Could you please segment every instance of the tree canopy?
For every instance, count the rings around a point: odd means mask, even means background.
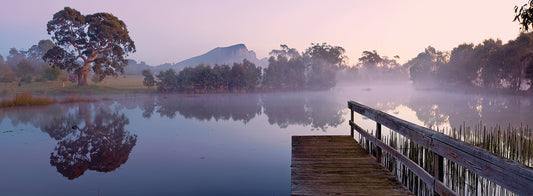
[[[306,89],[317,90],[329,89],[335,86],[337,72],[344,63],[344,48],[337,46],[332,46],[324,43],[322,44],[313,44],[303,53],[298,52],[295,48],[290,48],[286,45],[281,45],[281,49],[277,50],[272,50],[270,54],[269,63],[267,68],[262,69],[246,59],[241,63],[234,63],[231,67],[228,65],[216,65],[212,67],[208,65],[201,64],[195,67],[187,67],[177,73],[172,69],[161,72],[154,77],[149,70],[145,70],[141,73],[144,77],[144,86],[158,85],[158,92],[193,92],[197,93],[212,92],[250,92],[258,89],[269,90],[302,90]]]
[[[78,85],[82,86],[87,85],[87,74],[92,70],[101,80],[107,76],[116,76],[124,71],[124,66],[128,65],[125,57],[130,53],[135,52],[135,46],[133,41],[130,37],[127,29],[125,23],[110,13],[98,13],[87,15],[83,15],[78,11],[69,7],[65,7],[64,9],[54,14],[53,19],[48,22],[47,27],[48,34],[52,35],[52,39],[56,45],[45,54],[43,58],[48,63],[73,72],[78,75]]]
[[[517,6],[515,6],[515,17],[513,21],[516,21],[520,23],[521,29],[527,32],[532,24],[533,24],[533,0],[529,0],[529,2],[519,7]]]
[[[308,89],[330,89],[336,85],[336,74],[338,70],[345,62],[346,57],[345,54],[345,49],[339,46],[333,46],[326,43],[320,44],[313,44],[306,50],[305,55],[309,56],[310,62],[308,75],[307,86]]]
[[[432,46],[428,46],[424,52],[420,53],[414,58],[408,61],[407,64],[408,65],[411,79],[415,84],[420,83],[425,83],[429,81],[433,81],[436,75],[437,69],[438,71],[439,66],[447,62],[448,56],[445,52],[439,51]]]
[[[265,88],[286,90],[305,89],[329,89],[336,85],[336,75],[339,68],[344,64],[345,56],[345,50],[339,46],[332,46],[326,43],[321,44],[313,44],[304,52],[300,54],[296,49],[290,48],[286,45],[281,45],[281,50],[272,50],[268,66],[264,71],[263,84]]]
[[[363,51],[362,55],[363,56],[358,59],[362,66],[363,67],[370,70],[377,68],[383,61],[383,60],[378,53],[374,50],[372,51]]]
[[[149,70],[143,70],[143,76],[145,77],[143,83],[146,86],[150,86],[157,85],[158,92],[191,92],[195,93],[218,92],[230,92],[255,91],[258,86],[261,82],[261,69],[251,62],[245,59],[244,59],[242,63],[234,63],[231,67],[227,65],[216,65],[213,67],[201,64],[193,68],[191,67],[186,67],[178,73],[173,69],[170,69],[163,71],[156,75],[157,81]]]
[[[470,87],[508,89],[516,92],[526,90],[533,91],[533,33],[521,33],[516,39],[512,40],[505,44],[500,40],[488,39],[477,45],[464,43],[457,46],[450,52],[441,52],[432,47],[426,49],[416,57],[410,60],[406,65],[409,66],[411,80],[414,84],[433,85],[448,87],[459,87],[457,86]]]

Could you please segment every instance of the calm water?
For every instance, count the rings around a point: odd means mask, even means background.
[[[357,86],[341,86],[326,92],[276,93],[254,94],[224,94],[191,96],[177,95],[124,95],[104,96],[107,100],[93,103],[59,104],[40,107],[20,107],[0,110],[0,195],[290,195],[290,143],[292,135],[330,135],[349,134],[347,100],[354,100],[424,126],[439,127],[454,127],[464,123],[473,125],[481,122],[490,126],[497,124],[516,126],[522,124],[533,125],[533,100],[529,97],[496,95],[462,94],[430,91],[417,91],[404,84],[391,85]],[[358,117],[357,122],[369,128],[376,126],[366,120]]]

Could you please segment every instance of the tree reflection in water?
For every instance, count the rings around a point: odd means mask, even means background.
[[[533,113],[533,98],[525,96],[515,96],[492,94],[469,94],[465,95],[456,93],[436,92],[429,93],[425,92],[415,92],[412,96],[408,107],[412,108],[416,113],[418,118],[428,127],[437,127],[445,122],[449,122],[451,128],[457,128],[462,125],[473,126],[481,122],[482,123],[489,126],[496,126],[500,125],[505,126],[519,127],[524,123],[527,125],[532,125]]]
[[[255,94],[221,95],[217,94],[210,94],[208,95],[189,96],[177,95],[167,95],[145,100],[140,107],[143,109],[143,118],[151,118],[154,112],[159,113],[161,117],[175,118],[178,114],[188,119],[193,118],[200,120],[227,120],[231,119],[235,121],[242,121],[243,123],[247,123],[257,115],[261,113],[261,107],[259,103],[259,96]]]
[[[166,95],[151,99],[151,101],[144,101],[140,106],[143,111],[143,118],[150,118],[155,113],[159,113],[161,117],[175,118],[176,115],[180,115],[187,119],[192,118],[200,120],[226,120],[241,121],[246,124],[258,115],[264,113],[268,118],[268,122],[272,125],[276,124],[281,128],[285,128],[289,125],[296,125],[311,126],[313,129],[326,131],[328,127],[336,127],[344,122],[342,111],[345,106],[335,101],[326,93],[312,93],[308,96],[300,94],[288,93],[269,93],[265,94],[232,94],[224,95],[216,94],[189,96],[177,95]]]
[[[306,126],[310,125],[315,130],[319,130],[326,131],[328,127],[336,127],[342,124],[344,121],[342,110],[345,106],[330,98],[328,93],[310,93],[306,96],[299,94],[282,94],[274,93],[272,94],[268,94],[262,97],[264,112],[267,115],[269,124],[276,124],[281,128],[285,128],[291,125],[301,125]]]
[[[42,131],[47,133],[53,138],[59,141],[50,156],[50,164],[56,167],[58,172],[71,180],[81,176],[87,169],[102,172],[109,172],[114,170],[126,162],[132,149],[136,143],[137,136],[131,134],[124,129],[125,125],[129,124],[129,119],[123,114],[109,111],[109,109],[102,107],[84,105],[79,107],[77,111],[52,120],[47,124],[41,127]]]

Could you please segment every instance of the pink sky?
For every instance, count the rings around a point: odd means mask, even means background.
[[[516,37],[519,32],[518,23],[512,22],[514,15],[514,6],[524,4],[527,0],[452,0],[444,1],[422,0],[392,0],[388,1],[346,0],[319,1],[315,0],[284,1],[280,0],[257,1],[251,0],[198,0],[194,1],[138,0],[120,0],[116,1],[104,0],[63,1],[57,0],[20,0],[2,2],[0,14],[0,53],[5,58],[10,47],[25,50],[42,39],[51,38],[46,32],[46,23],[52,18],[53,14],[67,6],[78,10],[83,14],[90,14],[98,12],[110,12],[125,22],[137,47],[137,52],[128,57],[153,65],[176,62],[202,54],[216,47],[244,43],[250,50],[254,50],[259,58],[268,56],[268,52],[284,44],[302,51],[313,43],[326,43],[341,46],[346,49],[350,64],[355,64],[364,50],[377,50],[380,55],[389,56],[399,55],[402,63],[414,57],[429,45],[441,50],[449,50],[461,43],[478,43],[489,38],[498,38],[505,42]]]

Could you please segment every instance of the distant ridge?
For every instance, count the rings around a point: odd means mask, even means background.
[[[129,75],[140,75],[142,70],[146,69],[150,69],[154,73],[158,73],[161,71],[165,71],[171,68],[178,72],[186,67],[194,67],[200,64],[208,65],[213,66],[216,64],[220,65],[225,64],[231,66],[236,62],[241,64],[243,60],[246,59],[253,63],[257,66],[266,68],[268,64],[267,58],[259,59],[256,56],[255,52],[247,49],[247,47],[243,44],[237,44],[232,46],[224,47],[219,47],[215,48],[204,54],[194,57],[185,60],[174,64],[168,63],[162,64],[155,66],[150,66],[143,62],[138,62],[134,60],[128,59],[128,66],[125,67],[125,73]]]
[[[232,65],[236,62],[242,62],[245,58],[258,66],[266,67],[267,63],[267,59],[265,58],[260,60],[256,56],[255,52],[247,49],[247,47],[243,44],[237,44],[232,46],[224,47],[218,47],[206,53],[199,56],[193,57],[177,63],[171,67],[179,71],[185,67],[194,67],[200,64],[210,65],[212,66],[216,64],[223,65],[221,64]]]

